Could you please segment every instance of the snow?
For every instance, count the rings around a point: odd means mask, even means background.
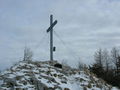
[[[113,86],[112,90],[120,90],[118,88],[114,87]]]
[[[20,76],[16,82],[18,86],[15,87],[18,88],[16,87],[23,88],[28,88],[28,90],[35,90],[35,86],[30,83],[30,78],[34,78],[35,79],[42,83],[48,87],[50,87],[54,88],[54,86],[56,86],[60,87],[64,90],[65,88],[69,88],[71,90],[84,90],[85,87],[88,90],[101,90],[101,88],[98,87],[97,84],[101,86],[102,87],[102,90],[109,90],[109,89],[111,86],[102,81],[98,78],[93,75],[92,76],[89,72],[81,71],[76,70],[76,71],[71,68],[68,68],[69,70],[63,70],[67,68],[62,69],[57,69],[53,66],[49,64],[47,63],[49,62],[40,63],[39,61],[40,67],[36,67],[38,66],[34,64],[34,62],[29,63],[25,62],[20,62],[14,66],[9,70],[4,71],[1,75],[4,75],[4,77],[11,78],[11,79]],[[0,86],[4,83],[3,80],[0,80]],[[114,87],[113,86],[111,90],[120,90],[118,89]],[[9,90],[9,88],[3,87],[1,88],[4,89]],[[67,73],[68,74],[64,74],[64,71]],[[54,90],[59,90],[59,88],[58,88]],[[74,70],[74,74],[73,72]],[[90,87],[89,85],[90,83]]]
[[[3,82],[2,79],[1,81],[0,79],[0,86]]]

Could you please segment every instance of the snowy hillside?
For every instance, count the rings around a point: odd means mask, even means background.
[[[59,67],[59,63],[58,66],[58,67],[53,66],[58,62],[56,61],[52,62],[52,63],[49,61],[42,62],[26,61],[22,61],[17,64],[13,66],[8,70],[5,71],[0,74],[0,90],[119,90],[116,88],[114,88],[106,83],[101,79],[96,78],[94,74],[90,73],[86,68],[84,71],[82,71],[75,69],[71,68],[68,66],[62,66],[62,68]]]

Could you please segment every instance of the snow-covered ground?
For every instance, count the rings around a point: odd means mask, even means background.
[[[43,90],[47,88],[47,90],[51,89],[54,90],[120,90],[116,88],[109,85],[104,81],[101,79],[97,78],[94,74],[89,72],[89,70],[85,69],[82,71],[75,69],[72,68],[68,66],[64,66],[61,68],[54,67],[53,63],[57,63],[58,62],[54,62],[52,63],[48,61],[44,62],[22,61],[17,64],[13,66],[8,70],[5,71],[0,74],[0,90],[9,90],[10,88],[19,89],[36,90]]]

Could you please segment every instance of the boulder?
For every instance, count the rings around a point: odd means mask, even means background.
[[[61,68],[62,68],[62,64],[56,63],[54,66],[54,67]]]

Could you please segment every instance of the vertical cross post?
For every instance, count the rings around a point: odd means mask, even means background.
[[[53,28],[51,28],[50,33],[50,60],[53,61]],[[50,15],[50,27],[53,23],[53,15]]]

